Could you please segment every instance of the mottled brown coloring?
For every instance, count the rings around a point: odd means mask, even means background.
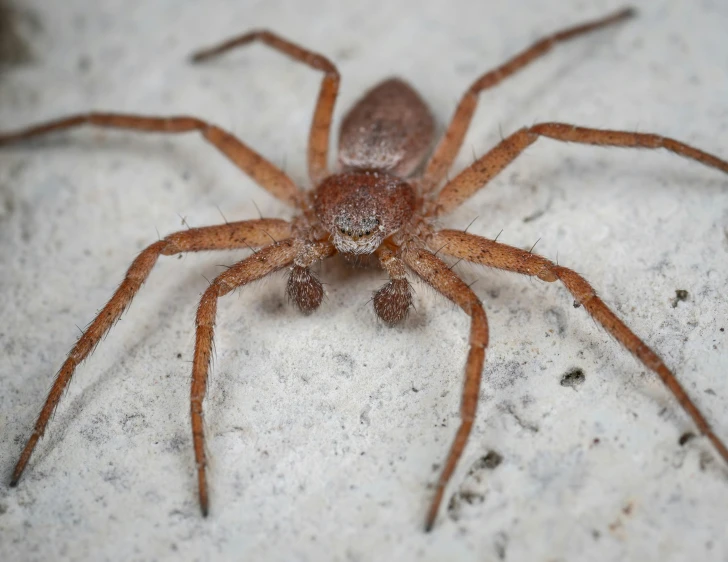
[[[418,94],[407,84],[396,77],[379,84],[364,95],[343,119],[339,141],[339,162],[344,169],[372,169],[388,172],[395,176],[406,177],[412,174],[426,156],[432,143],[434,132],[434,120],[428,108]]]

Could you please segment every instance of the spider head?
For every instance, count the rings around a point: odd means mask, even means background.
[[[415,198],[412,187],[400,179],[382,172],[372,171],[354,171],[331,176],[319,185],[315,194],[315,211],[322,224],[333,236],[333,243],[340,252],[346,254],[369,254],[375,251],[385,238],[399,230],[409,219],[413,213]]]
[[[381,244],[385,237],[384,230],[380,220],[376,214],[357,216],[345,212],[339,214],[335,219],[335,229],[333,233],[333,241],[338,250],[343,253],[360,254],[370,254]]]

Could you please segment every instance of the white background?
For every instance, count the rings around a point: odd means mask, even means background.
[[[319,312],[304,318],[285,302],[283,274],[222,299],[206,410],[211,492],[210,518],[200,517],[189,425],[189,380],[196,302],[208,281],[245,251],[161,259],[132,307],[76,375],[17,489],[0,486],[0,559],[233,560],[728,560],[728,469],[704,438],[677,443],[694,426],[658,381],[589,318],[560,286],[460,264],[456,269],[483,299],[492,329],[478,419],[432,534],[421,532],[431,490],[456,428],[468,327],[467,316],[420,284],[415,286],[417,312],[393,330],[378,322],[368,300],[385,275],[332,261],[319,270],[329,295]],[[333,59],[343,76],[336,121],[364,90],[391,74],[405,77],[422,93],[443,128],[463,90],[480,74],[550,31],[609,13],[622,5],[611,1],[483,1],[331,2],[132,0],[28,0],[24,6],[42,25],[29,38],[35,61],[0,75],[0,131],[90,108],[144,113],[197,115],[230,129],[305,184],[305,143],[320,76],[257,45],[200,68],[186,64],[187,53],[253,27],[268,27]],[[160,235],[190,226],[238,219],[291,214],[194,135],[166,137],[85,129],[0,151],[0,475],[6,483],[57,370],[82,328],[111,295],[134,256]],[[725,441],[728,436],[728,258],[728,176],[663,152],[593,148],[541,141],[443,224],[476,232],[526,249],[539,239],[536,251],[586,275],[607,302],[673,369]],[[646,2],[637,20],[563,46],[483,98],[455,170],[520,126],[548,120],[666,134],[728,158],[728,6],[723,2]],[[496,469],[469,469],[492,449],[505,459]],[[559,384],[572,367],[584,370],[586,382],[574,389]],[[688,290],[688,299],[672,307],[676,289]]]

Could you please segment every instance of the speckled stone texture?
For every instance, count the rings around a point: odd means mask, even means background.
[[[214,363],[206,406],[212,513],[203,521],[197,502],[188,410],[195,307],[208,279],[247,252],[163,257],[128,312],[76,375],[17,489],[5,485],[54,375],[79,332],[111,294],[136,253],[160,236],[186,227],[257,217],[291,214],[194,135],[167,137],[84,129],[0,151],[0,560],[728,560],[728,470],[704,438],[679,439],[694,426],[659,382],[585,315],[560,286],[459,264],[456,268],[483,301],[492,326],[478,419],[433,533],[421,532],[431,490],[456,428],[468,330],[467,316],[421,284],[415,284],[415,313],[394,329],[377,320],[369,300],[385,275],[333,261],[318,269],[328,296],[317,313],[303,317],[285,299],[285,276],[279,275],[221,300]],[[404,2],[121,0],[25,0],[22,10],[31,61],[0,73],[0,131],[89,108],[200,116],[230,129],[305,184],[305,143],[319,81],[318,74],[257,45],[199,68],[185,63],[189,52],[253,27],[269,27],[334,59],[344,77],[335,121],[365,90],[383,78],[399,74],[415,86],[433,110],[440,131],[471,80],[548,32],[621,8],[615,1],[496,1]],[[569,146],[544,139],[442,224],[480,234],[542,253],[585,274],[604,298],[670,365],[725,441],[728,434],[728,176],[665,153]],[[518,127],[546,120],[662,133],[728,158],[728,3],[671,1],[644,3],[638,20],[567,44],[483,98],[454,172]]]

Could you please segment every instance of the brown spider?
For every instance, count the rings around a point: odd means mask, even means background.
[[[391,279],[372,296],[376,314],[389,325],[404,319],[412,303],[408,270],[463,309],[472,318],[461,408],[461,422],[440,477],[426,519],[426,530],[432,529],[445,488],[464,449],[475,418],[488,333],[487,317],[477,296],[437,254],[531,276],[548,282],[561,281],[573,296],[575,305],[583,308],[641,362],[656,373],[727,463],[728,450],[663,361],[607,307],[581,275],[535,254],[461,231],[437,229],[436,220],[457,208],[491,180],[540,137],[592,145],[663,149],[728,173],[728,162],[680,142],[653,134],[585,128],[563,123],[542,123],[516,131],[439,189],[461,146],[482,91],[491,88],[550,50],[555,44],[630,18],[635,11],[626,9],[601,19],[571,28],[542,39],[501,66],[480,76],[464,94],[444,135],[419,175],[413,176],[427,155],[434,136],[434,121],[428,108],[411,86],[396,78],[384,81],[368,92],[344,117],[339,142],[340,172],[331,174],[327,165],[332,114],[339,87],[339,72],[327,58],[295,45],[269,31],[253,31],[192,56],[196,63],[256,40],[324,74],[309,136],[308,165],[313,191],[302,190],[282,171],[225,130],[193,117],[147,117],[107,113],[79,114],[0,136],[0,146],[83,124],[164,133],[198,132],[262,187],[300,212],[292,221],[263,218],[177,232],[148,246],[133,262],[119,288],[81,336],[61,368],[14,470],[10,486],[15,486],[75,370],[119,318],[149,274],[159,256],[198,251],[257,247],[256,252],[216,277],[202,295],[197,311],[191,390],[191,418],[201,511],[209,514],[202,408],[210,362],[218,299],[241,286],[288,267],[287,295],[303,313],[311,313],[322,303],[324,289],[309,267],[338,253],[353,260],[372,253]]]

